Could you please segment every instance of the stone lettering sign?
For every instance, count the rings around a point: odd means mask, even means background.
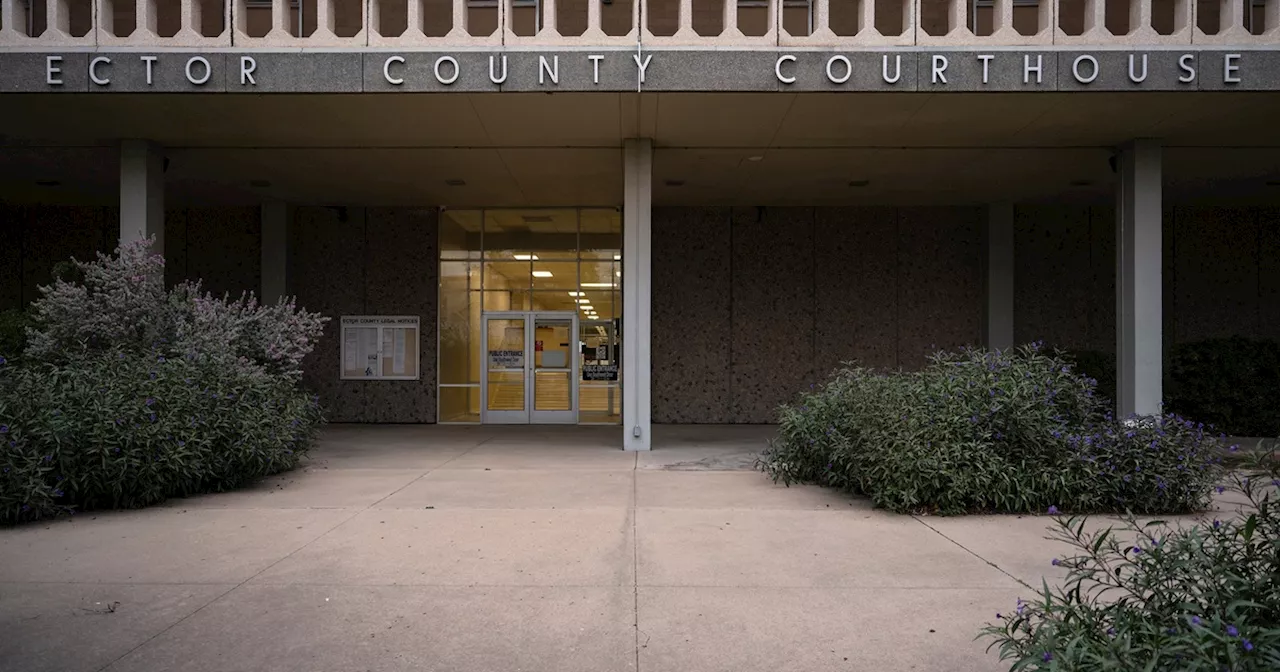
[[[134,51],[0,52],[0,92],[324,92],[631,91],[1090,91],[1280,90],[1280,51],[1175,49],[1142,50],[951,50],[897,49],[880,51],[694,50],[628,50],[603,48],[598,51],[341,51],[319,52],[228,51],[147,53]]]

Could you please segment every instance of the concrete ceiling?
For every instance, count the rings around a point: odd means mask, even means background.
[[[23,202],[111,202],[116,195],[116,139],[139,136],[162,142],[170,159],[167,196],[175,203],[255,203],[267,197],[306,203],[479,206],[617,205],[622,202],[621,143],[626,137],[647,136],[655,139],[654,182],[657,205],[743,205],[986,202],[994,199],[1107,201],[1114,178],[1107,162],[1113,146],[1133,137],[1160,137],[1166,142],[1166,185],[1177,198],[1219,197],[1280,204],[1280,159],[1280,93],[881,94],[819,93],[505,94],[288,95],[5,95],[0,100],[0,199]]]

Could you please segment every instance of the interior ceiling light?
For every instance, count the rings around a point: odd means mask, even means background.
[[[577,292],[572,291],[568,292],[568,295],[572,297],[582,296],[584,294],[581,292]]]
[[[590,300],[586,298],[578,298],[580,299],[575,299],[576,302],[580,304],[588,305],[590,304]]]
[[[747,160],[753,162],[758,162],[765,158],[761,155],[754,155],[747,157]]]
[[[865,187],[869,185],[869,180],[863,179],[858,180],[852,180],[848,182],[848,187],[857,187],[855,188]]]
[[[622,259],[620,254],[616,254],[613,256],[613,260],[617,261]]]
[[[611,288],[617,285],[614,283],[604,283],[596,282],[588,283],[584,282],[581,286],[585,288]]]
[[[534,260],[538,260],[538,257],[536,255],[526,254],[517,254],[513,255],[516,260],[527,261]]]
[[[466,184],[465,180],[455,178],[451,179],[446,179],[444,183],[448,186],[452,186],[456,187],[461,186],[465,186]]]
[[[532,273],[533,277],[538,278],[548,278],[553,277],[553,273],[549,271],[533,271]]]

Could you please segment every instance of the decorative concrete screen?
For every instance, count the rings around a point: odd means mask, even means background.
[[[345,380],[417,380],[419,376],[419,316],[342,316],[341,321],[341,378]]]

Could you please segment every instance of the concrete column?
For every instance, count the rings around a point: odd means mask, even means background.
[[[272,304],[289,295],[288,271],[289,267],[289,250],[288,239],[289,207],[287,203],[271,201],[261,205],[261,286],[260,299],[262,304]]]
[[[651,450],[651,371],[650,348],[651,320],[651,256],[652,142],[648,139],[627,139],[624,144],[623,277],[623,310],[622,314],[623,376],[622,382],[624,450]]]
[[[990,204],[988,210],[986,264],[986,292],[984,334],[985,346],[990,349],[1006,349],[1014,346],[1014,213],[1012,203]]]
[[[155,237],[153,253],[164,254],[164,157],[161,149],[157,144],[143,140],[123,140],[120,149],[120,244],[124,245],[151,236]]]
[[[1160,413],[1162,401],[1162,168],[1161,146],[1157,140],[1134,140],[1120,149],[1116,167],[1120,177],[1117,196],[1117,271],[1116,275],[1117,341],[1117,414],[1122,418],[1134,415],[1148,416]]]

